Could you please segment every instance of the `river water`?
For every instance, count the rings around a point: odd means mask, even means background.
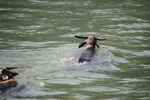
[[[0,94],[0,99],[3,100],[73,100],[135,100],[139,99],[142,100],[150,100],[150,0],[0,0],[0,66],[14,67],[15,66],[19,68],[14,71],[18,71],[20,75],[16,77],[18,84],[15,88],[12,88]],[[96,61],[89,64],[79,64],[68,61],[69,57],[78,51],[83,50],[78,48],[78,44],[83,41],[74,37],[74,34],[84,36],[93,35],[106,38],[106,40],[101,42],[102,49],[96,49]]]

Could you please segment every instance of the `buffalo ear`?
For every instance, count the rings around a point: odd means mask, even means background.
[[[11,72],[12,76],[14,76],[19,75],[17,72]]]
[[[74,35],[76,38],[85,39],[89,38],[87,37],[86,37]]]
[[[79,45],[79,48],[83,47],[86,43],[85,40],[83,43],[82,41]]]

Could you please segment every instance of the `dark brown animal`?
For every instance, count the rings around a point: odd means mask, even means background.
[[[87,37],[79,36],[75,35],[76,38],[85,39],[87,39],[85,41],[80,43],[79,46],[79,48],[83,47],[85,44],[85,49],[83,51],[80,55],[78,59],[78,62],[82,62],[81,63],[86,61],[89,62],[91,61],[91,59],[95,53],[95,47],[101,48],[100,47],[100,46],[97,42],[97,40],[100,40],[101,41],[106,39],[102,38],[98,38],[92,35],[91,35]]]
[[[19,74],[17,72],[13,72],[9,70],[16,69],[16,67],[10,68],[5,67],[7,68],[5,68],[0,68],[0,91],[2,91],[10,87],[13,87],[17,85],[17,82],[15,78],[14,77]]]

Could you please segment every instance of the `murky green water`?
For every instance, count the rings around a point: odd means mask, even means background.
[[[0,97],[3,100],[56,100],[109,100],[150,100],[150,0],[0,0],[0,66],[15,66],[20,67],[16,70],[21,74],[17,77],[18,83],[17,87],[11,89],[1,94]],[[102,48],[97,51],[98,60],[96,63],[87,65],[80,65],[66,61],[69,57],[79,50],[78,45],[82,40],[74,38],[74,34],[85,36],[87,36],[91,34],[100,37],[106,37],[106,41],[101,42]]]

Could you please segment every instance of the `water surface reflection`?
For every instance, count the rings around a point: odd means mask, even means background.
[[[17,78],[18,82],[18,86],[7,91],[1,94],[1,100],[19,100],[24,99],[28,100],[37,99],[67,100],[74,99],[85,99],[89,100],[106,99],[149,99],[150,81],[149,82],[150,62],[149,63],[150,56],[150,16],[150,4],[149,0],[144,0],[140,1],[134,0],[127,1],[127,0],[118,1],[110,0],[109,1],[103,0],[99,1],[95,0],[82,0],[78,1],[68,0],[50,0],[52,1],[44,0],[45,1],[37,0],[16,1],[14,0],[0,0],[0,66],[15,66],[20,67],[16,70],[21,74]],[[99,50],[96,50],[98,59],[95,63],[81,65],[67,61],[69,57],[79,50],[78,47],[79,40],[74,38],[74,34],[85,36],[92,34],[98,37],[104,37],[108,40],[101,42],[103,48]]]

